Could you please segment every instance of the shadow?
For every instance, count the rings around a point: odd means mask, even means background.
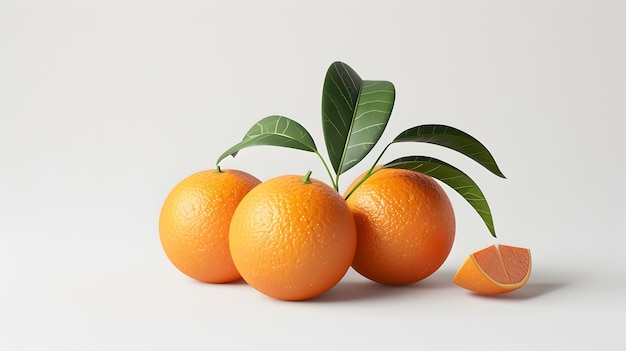
[[[462,288],[452,283],[456,271],[448,270],[439,270],[431,275],[415,283],[404,285],[385,285],[370,280],[353,272],[327,292],[314,298],[289,302],[302,303],[322,303],[353,302],[369,300],[378,300],[408,296],[412,298],[422,293],[430,293],[434,290],[448,293],[455,291],[466,294],[473,297],[482,299],[520,301],[533,299],[546,295],[570,285],[573,281],[567,282],[563,274],[551,274],[533,279],[532,276],[528,283],[519,289],[507,293],[490,295],[476,293]],[[235,281],[223,283],[205,283],[190,279],[188,283],[206,286],[248,286],[244,279],[239,279]],[[562,280],[556,282],[550,277],[560,276]]]
[[[215,285],[248,285],[246,281],[241,278],[235,281],[223,283],[218,283]]]
[[[315,298],[301,301],[305,303],[322,303],[343,302],[368,300],[385,299],[394,296],[400,296],[409,293],[414,294],[416,289],[414,285],[404,286],[396,286],[384,285],[371,281],[349,281],[345,282],[341,282],[329,291]]]
[[[216,282],[218,283],[210,282],[204,282],[193,279],[187,279],[189,284],[196,284],[202,286],[221,286],[242,285],[248,285],[241,277],[237,280],[228,282]]]
[[[535,280],[531,279],[526,285],[514,291],[508,293],[491,295],[480,294],[463,289],[452,282],[455,272],[448,270],[441,270],[428,277],[415,283],[406,285],[384,285],[369,280],[363,277],[355,278],[346,281],[342,281],[332,289],[324,294],[313,299],[302,301],[312,303],[326,303],[384,299],[395,297],[409,296],[413,297],[422,293],[436,290],[444,292],[457,291],[461,293],[465,292],[471,296],[483,299],[518,301],[528,300],[547,295],[571,284],[563,280],[556,282],[551,279],[545,282],[544,277]]]
[[[567,286],[569,284],[563,283],[530,283],[530,282],[521,288],[508,293],[491,295],[480,294],[468,291],[469,294],[485,299],[512,300],[528,300],[542,296]]]
[[[430,276],[414,284],[423,289],[448,289],[453,288],[456,286],[451,282],[456,272],[449,270],[438,270]]]
[[[322,295],[315,298],[303,301],[312,303],[321,302],[319,303],[358,301],[382,299],[387,299],[391,297],[412,296],[428,290],[437,290],[453,288],[451,281],[454,272],[440,271],[415,283],[404,285],[386,285],[375,282],[363,277],[358,277],[348,280],[342,281],[329,291]]]

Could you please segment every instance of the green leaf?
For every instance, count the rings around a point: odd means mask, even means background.
[[[248,147],[265,145],[268,146],[276,146],[302,150],[318,153],[313,139],[308,131],[301,125],[298,122],[283,116],[272,115],[264,118],[251,127],[241,141],[224,152],[218,159],[216,163],[217,165],[225,158],[231,155],[234,157],[240,150]]]
[[[393,108],[395,97],[395,88],[391,82],[385,81],[362,80],[352,68],[343,62],[335,62],[329,67],[324,81],[322,101],[322,122],[324,137],[330,161],[337,176],[352,168],[369,153],[380,138],[388,122]]]
[[[468,176],[457,168],[442,161],[434,158],[422,156],[407,156],[392,161],[384,165],[383,168],[397,168],[406,169],[426,174],[434,178],[438,179],[452,188],[457,192],[473,207],[483,220],[493,237],[496,237],[491,211],[484,195],[475,182]]]
[[[434,124],[427,124],[414,127],[406,130],[399,134],[391,143],[406,142],[423,142],[440,145],[457,151],[469,157],[477,162],[499,177],[506,178],[497,165],[495,160],[487,148],[476,139],[468,134],[456,128],[444,125]]]

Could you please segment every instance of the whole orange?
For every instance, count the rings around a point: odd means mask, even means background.
[[[245,281],[251,286],[265,295],[282,300],[305,300],[321,295],[336,285],[346,273],[350,266],[354,255],[356,244],[356,228],[349,208],[339,193],[326,184],[318,180],[295,175],[282,175],[266,181],[256,187],[245,196],[234,213],[230,229],[230,248],[235,265]]]
[[[162,207],[159,220],[159,230],[162,247],[171,263],[183,273],[192,278],[203,282],[216,283],[230,282],[242,278],[233,263],[228,244],[228,234],[232,215],[242,198],[254,187],[260,183],[259,179],[245,172],[238,170],[204,170],[191,175],[184,179],[173,188],[166,198]]]
[[[451,202],[442,188],[433,178],[424,174],[404,169],[378,169],[362,183],[346,200],[353,214],[357,229],[357,247],[352,267],[359,273],[369,279],[383,284],[396,285],[410,284],[422,280],[436,271],[444,262],[450,253],[455,235],[455,218]],[[363,177],[364,173],[349,187],[348,191]]]

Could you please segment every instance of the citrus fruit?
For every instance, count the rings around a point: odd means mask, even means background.
[[[448,197],[440,185],[430,176],[409,170],[399,169],[378,169],[360,185],[346,200],[353,214],[357,229],[357,247],[352,266],[358,273],[373,281],[390,285],[402,285],[414,283],[431,275],[442,265],[450,253],[455,236],[455,218],[453,209]],[[347,190],[350,190],[364,176],[360,175]]]
[[[237,280],[241,278],[232,261],[228,244],[228,233],[232,215],[240,201],[251,189],[260,183],[259,179],[245,172],[237,170],[204,170],[191,175],[181,181],[170,191],[163,204],[159,219],[159,230],[162,247],[171,263],[184,274],[199,281],[211,283],[222,283]]]
[[[346,273],[352,261],[356,244],[356,229],[350,210],[340,194],[328,185],[318,180],[309,178],[310,172],[306,177],[294,175],[282,175],[266,181],[257,186],[244,197],[234,213],[230,228],[230,248],[235,265],[245,281],[251,286],[265,295],[282,300],[305,300],[321,295],[336,285]]]
[[[518,289],[525,285],[530,277],[531,269],[531,254],[529,249],[501,244],[497,244],[484,248],[469,255],[459,269],[453,278],[453,282],[458,285],[471,291],[482,294],[500,294],[510,292]]]

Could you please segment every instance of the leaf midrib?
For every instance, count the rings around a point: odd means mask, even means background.
[[[351,147],[350,143],[351,137],[352,139],[353,134],[352,132],[357,119],[356,115],[361,97],[361,93],[363,86],[362,82],[357,92],[357,98],[354,109],[352,115],[351,122],[348,131],[346,140],[343,149],[338,169],[337,174],[343,174],[344,164],[348,149]]]

